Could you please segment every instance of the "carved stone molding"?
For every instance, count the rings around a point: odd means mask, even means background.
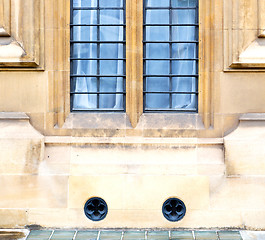
[[[1,0],[0,3],[0,37],[9,37],[10,35],[11,25],[10,27],[11,22],[10,13],[10,0]]]
[[[265,8],[265,0],[224,0],[224,70],[231,70],[233,71],[245,69],[260,69],[265,68],[265,18],[264,14]]]
[[[43,69],[44,62],[43,59],[44,56],[43,51],[44,34],[43,33],[43,11],[42,0],[0,0],[0,69],[3,69],[12,67],[12,70],[23,67],[27,68],[32,67],[35,69]]]
[[[261,38],[265,38],[265,1],[263,0],[258,0],[258,11],[259,23],[258,21],[259,25],[259,37]]]

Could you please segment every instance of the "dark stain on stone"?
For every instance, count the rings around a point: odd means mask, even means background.
[[[0,231],[0,239],[3,240],[17,240],[22,238],[26,236],[25,235],[23,232],[12,232],[4,231]]]
[[[41,152],[42,144],[39,140],[39,142],[31,141],[29,145],[29,147],[26,154],[26,160],[24,168],[24,172],[27,173],[31,173],[35,174],[38,172],[39,164],[41,160]]]
[[[41,230],[42,228],[42,226],[41,225],[34,224],[30,225],[27,225],[24,227],[30,230]]]

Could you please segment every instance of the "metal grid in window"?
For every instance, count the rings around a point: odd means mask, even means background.
[[[71,51],[70,59],[71,65],[70,83],[71,111],[125,111],[125,99],[126,67],[125,63],[126,59],[126,55],[125,40],[126,32],[125,0],[115,0],[111,1],[103,0],[71,0],[71,21],[70,25],[71,31],[71,41],[70,39]]]
[[[174,111],[177,112],[197,112],[198,106],[198,14],[198,0],[166,0],[162,1],[154,0],[144,0],[144,4],[143,33],[144,37],[143,41],[144,51],[144,90],[143,94],[144,98],[144,112],[155,112],[157,111],[168,112]]]

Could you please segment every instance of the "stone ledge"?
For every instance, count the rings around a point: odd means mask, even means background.
[[[242,114],[239,119],[241,121],[265,121],[265,113],[244,113],[246,114]]]
[[[28,120],[30,119],[25,113],[21,112],[0,112],[0,120]]]
[[[147,138],[127,137],[123,138],[121,137],[115,137],[113,138],[109,137],[103,138],[105,137],[82,137],[60,136],[46,136],[44,141],[46,145],[60,145],[83,144],[150,144],[150,145],[154,144],[173,145],[171,144],[182,145],[223,145],[223,138]]]
[[[67,118],[62,128],[69,129],[132,129],[128,115],[125,113],[70,113]],[[197,130],[204,129],[204,127],[201,116],[199,114],[179,113],[181,114],[163,113],[156,114],[154,113],[143,113],[140,118],[138,123],[135,129],[154,129],[181,130],[185,129],[192,130]]]

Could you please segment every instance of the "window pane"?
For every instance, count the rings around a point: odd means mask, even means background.
[[[73,7],[97,7],[97,0],[73,0]]]
[[[100,44],[100,58],[123,58],[124,56],[124,48],[125,48],[123,44]]]
[[[97,40],[97,27],[77,26],[73,26],[72,31],[73,31],[73,35],[75,39],[75,40],[80,41],[93,41]]]
[[[112,93],[118,92],[122,92],[124,91],[123,86],[123,78],[121,77],[103,77],[101,78],[100,79],[100,92],[114,92]]]
[[[155,26],[149,27],[151,26],[147,26],[146,29],[146,40],[149,41],[169,41],[169,27],[164,27],[158,26],[160,27]]]
[[[146,74],[151,75],[162,75],[169,74],[169,68],[170,66],[169,61],[151,61],[147,60],[146,63]]]
[[[198,2],[198,0],[172,0],[172,6],[175,7],[196,7]]]
[[[107,60],[103,60],[101,61],[100,62],[100,74],[103,75],[123,75],[123,61]]]
[[[99,108],[102,109],[106,109],[110,110],[111,109],[115,109],[122,110],[123,108],[123,95],[121,94],[99,94]]]
[[[99,6],[102,7],[123,7],[123,0],[100,0],[99,2]]]
[[[151,58],[155,59],[164,58],[169,58],[170,56],[170,46],[169,44],[161,43],[147,43],[146,46],[146,58]]]
[[[100,10],[100,24],[122,24],[124,23],[123,12],[124,11],[118,10]]]
[[[73,106],[73,110],[77,111],[80,110],[92,110],[97,109],[97,94],[75,94],[73,98],[72,97]]]
[[[169,7],[169,0],[147,0],[146,3],[147,1],[146,5],[147,3],[147,7]]]
[[[184,59],[191,58],[197,58],[197,47],[196,43],[176,43],[172,44],[172,58],[176,59],[181,58],[181,59],[186,58]]]
[[[172,94],[172,103],[173,109],[179,110],[183,109],[187,110],[191,110],[195,111],[196,110],[197,100],[196,95],[190,94]]]
[[[196,10],[180,9],[182,10],[172,10],[172,23],[175,24],[193,24],[197,23]]]
[[[122,41],[123,39],[123,27],[111,26],[101,26],[100,29],[100,40],[103,41]]]
[[[169,91],[170,89],[169,87],[170,81],[168,77],[147,77],[146,80],[146,91],[150,92],[150,91],[154,92],[158,92]]]
[[[93,92],[97,92],[97,78],[95,77],[74,77],[72,78],[71,79],[71,91],[79,93],[82,92],[86,92],[90,91]]]
[[[96,58],[97,56],[97,44],[85,43],[75,43],[71,45],[71,58]]]
[[[186,92],[193,92],[197,91],[197,86],[196,81],[198,80],[194,77],[173,77],[172,80],[172,89],[173,91]]]
[[[74,10],[73,13],[73,24],[97,24],[97,11],[95,10]]]
[[[72,63],[72,72],[73,74],[84,75],[96,75],[97,73],[97,61],[91,60],[73,60]]]
[[[146,23],[149,24],[169,24],[169,10],[147,10],[146,13]]]
[[[165,109],[169,109],[169,103],[170,95],[168,94],[151,94],[147,93],[146,96],[146,108],[149,110],[156,110]]]
[[[191,75],[196,74],[196,61],[172,61],[172,72],[173,74],[184,75]]]
[[[172,27],[172,40],[175,41],[195,41],[197,40],[196,27],[190,26],[180,26],[176,27]]]

